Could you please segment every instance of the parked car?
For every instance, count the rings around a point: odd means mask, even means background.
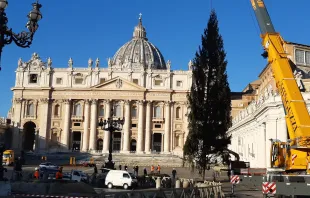
[[[59,166],[50,162],[46,162],[42,163],[39,165],[40,169],[46,168],[47,169],[58,169],[59,167]]]
[[[88,178],[86,174],[84,172],[77,170],[73,170],[69,173],[64,173],[63,176],[63,180],[70,180],[78,182],[88,182]]]

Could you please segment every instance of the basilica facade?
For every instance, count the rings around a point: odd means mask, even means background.
[[[149,153],[153,152],[182,154],[182,149],[188,133],[187,126],[187,95],[191,86],[192,78],[191,61],[188,65],[188,70],[172,70],[170,61],[166,61],[158,48],[148,41],[145,28],[142,24],[141,16],[134,30],[132,39],[119,48],[113,57],[108,59],[107,66],[103,67],[99,59],[89,59],[86,68],[74,67],[74,60],[69,57],[68,66],[64,68],[54,67],[51,58],[43,61],[38,54],[34,53],[29,61],[18,60],[15,85],[12,89],[13,93],[13,102],[10,115],[14,127],[13,148],[17,149],[41,151],[64,150],[74,149],[84,151],[108,152],[110,135],[113,135],[113,151],[124,153],[134,152],[139,153]],[[109,118],[116,119],[120,118],[125,120],[122,130],[110,134],[97,124],[101,121]]]

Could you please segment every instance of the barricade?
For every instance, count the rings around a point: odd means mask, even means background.
[[[76,162],[75,157],[70,157],[70,165],[76,165]]]
[[[41,159],[43,161],[47,161],[47,156],[42,156]]]

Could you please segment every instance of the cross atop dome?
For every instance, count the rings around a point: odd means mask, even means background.
[[[142,15],[140,12],[139,17],[139,22],[137,26],[135,28],[133,35],[134,38],[139,39],[145,39],[147,40],[146,36],[146,32],[145,29],[142,24]]]

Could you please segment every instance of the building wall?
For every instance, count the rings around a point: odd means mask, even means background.
[[[278,139],[285,142],[289,137],[286,125],[283,104],[281,99],[277,92],[277,90],[270,65],[267,65],[259,75],[260,82],[255,95],[255,99],[252,100],[248,106],[246,106],[236,114],[234,115],[232,125],[228,132],[228,133],[232,135],[232,141],[230,146],[230,149],[236,152],[240,155],[240,160],[246,161],[250,162],[251,167],[256,168],[266,168],[270,167],[270,153],[271,143],[269,139]],[[296,60],[296,50],[304,50],[305,53],[310,51],[310,46],[287,42],[284,46],[292,63],[292,70],[295,74],[296,82],[301,85],[300,88],[305,101],[306,101],[309,112],[310,106],[309,80],[310,62],[310,53],[309,54],[309,63],[306,62],[306,56],[303,65]],[[298,71],[302,75],[297,75]]]

